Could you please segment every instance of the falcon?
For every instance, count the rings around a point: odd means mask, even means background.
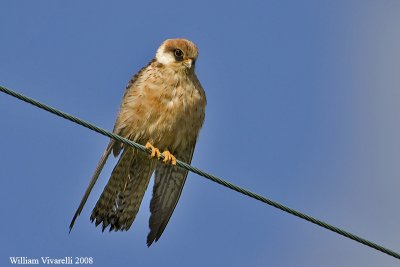
[[[150,231],[147,237],[147,246],[159,240],[168,223],[180,197],[187,175],[188,171],[176,166],[176,158],[190,164],[199,132],[204,121],[206,101],[205,93],[195,73],[195,65],[198,55],[198,49],[194,43],[185,39],[168,39],[161,44],[156,53],[155,57],[148,65],[144,67],[129,81],[124,94],[113,132],[123,137],[138,143],[145,144],[151,152],[150,156],[111,138],[102,156],[70,225],[70,232],[76,219],[80,214],[111,152],[114,156],[119,158],[103,191],[92,212],[90,219],[97,226],[101,224],[103,232],[108,226],[110,231],[124,231],[130,228],[137,214],[151,176],[155,172],[155,178],[150,208],[151,214],[149,222]],[[165,157],[161,161],[161,153]]]

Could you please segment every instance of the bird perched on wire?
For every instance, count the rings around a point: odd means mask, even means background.
[[[90,183],[70,224],[70,232],[81,211],[110,153],[113,152],[115,157],[121,154],[108,182],[94,208],[90,218],[97,225],[102,224],[103,231],[110,225],[109,231],[129,230],[138,211],[151,176],[155,171],[155,179],[150,207],[151,214],[149,222],[150,232],[147,238],[148,247],[160,238],[177,204],[187,176],[188,171],[176,166],[176,158],[190,164],[199,132],[205,118],[206,95],[195,73],[195,65],[198,55],[198,50],[195,44],[185,39],[168,39],[159,47],[153,60],[139,71],[128,83],[120,108],[113,132],[121,136],[142,144],[146,143],[146,147],[152,151],[150,157],[142,152],[115,140],[111,139],[101,158]],[[164,160],[159,159],[163,153]]]

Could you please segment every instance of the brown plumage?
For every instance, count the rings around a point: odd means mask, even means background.
[[[91,219],[97,225],[102,224],[103,231],[109,226],[110,230],[128,230],[132,224],[135,218],[152,174],[155,169],[155,182],[150,206],[151,214],[149,225],[150,231],[147,240],[148,246],[159,239],[165,228],[173,212],[181,194],[188,172],[174,165],[175,157],[190,164],[199,131],[204,121],[206,98],[204,91],[194,71],[194,67],[198,54],[197,47],[191,42],[185,39],[168,39],[159,48],[154,59],[137,73],[128,84],[125,92],[114,128],[114,133],[152,148],[154,155],[158,154],[158,148],[165,151],[166,160],[161,162],[119,142],[111,140],[102,156],[88,187],[70,225],[71,230],[77,217],[80,213],[111,151],[117,156],[122,153],[105,188],[92,212]]]

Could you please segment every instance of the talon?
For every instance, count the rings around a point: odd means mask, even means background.
[[[154,147],[153,145],[148,142],[147,142],[145,146],[147,149],[151,149],[151,153],[150,157],[152,158],[157,157],[159,160],[161,156],[161,154],[158,148]]]
[[[172,165],[176,165],[177,161],[176,162],[176,157],[171,154],[168,150],[167,150],[162,153],[164,157],[163,163],[167,164],[171,163]]]

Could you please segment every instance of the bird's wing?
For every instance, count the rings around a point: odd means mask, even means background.
[[[126,130],[132,122],[131,118],[133,114],[131,108],[127,108],[127,106],[131,106],[134,101],[135,103],[137,99],[134,97],[138,91],[140,92],[143,88],[143,83],[139,81],[141,77],[146,76],[146,72],[149,68],[155,61],[154,59],[151,61],[134,75],[128,83],[125,90],[120,107],[120,110],[115,123],[113,132],[125,137],[126,138],[131,139],[129,138],[132,133]],[[118,141],[116,141],[113,148],[113,153],[115,157],[119,155],[120,151],[126,146]]]
[[[78,208],[75,213],[70,225],[70,232],[72,229],[76,219],[80,214],[103,168],[108,158],[109,154],[113,151],[114,156],[117,157],[125,146],[125,145],[118,141],[112,139],[109,143],[101,158],[89,184]],[[122,114],[123,108],[127,101],[132,101],[132,99],[127,99],[128,92],[131,90],[137,90],[138,79],[145,71],[155,60],[153,59],[152,61],[135,74],[132,78],[128,83],[125,90],[120,109],[114,128],[113,132],[118,135],[128,138],[130,133],[125,132],[125,125],[124,118],[129,117],[124,114]],[[122,155],[118,163],[120,163],[123,157]],[[128,153],[133,155],[133,150],[132,153]],[[126,169],[129,170],[129,167]],[[119,168],[115,168],[115,170]]]
[[[153,194],[150,205],[151,214],[149,223],[150,231],[147,238],[147,245],[150,246],[154,241],[158,241],[170,219],[171,216],[176,206],[182,191],[188,172],[187,170],[173,165],[166,165],[160,162],[158,162],[155,173],[155,181],[153,189]],[[189,164],[190,164],[192,157],[196,141],[195,140],[182,149],[173,152],[174,156],[179,159]]]
[[[72,229],[74,225],[75,221],[80,214],[92,190],[103,168],[114,145],[115,141],[111,139],[100,160],[93,175],[89,184],[81,201],[79,206],[74,215],[69,227],[71,232]]]

